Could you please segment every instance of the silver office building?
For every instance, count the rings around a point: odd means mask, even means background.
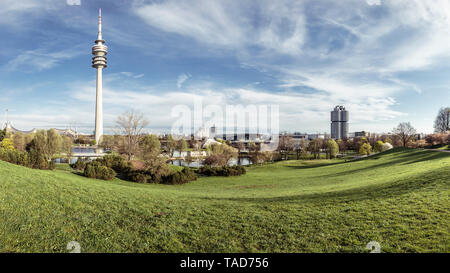
[[[336,106],[332,112],[331,110],[331,138],[335,139],[339,139],[348,138],[348,134],[349,130],[348,126],[349,114],[345,107],[341,106]]]

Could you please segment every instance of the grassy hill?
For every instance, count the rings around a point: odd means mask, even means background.
[[[68,252],[65,247],[69,241],[79,241],[82,252],[343,252],[365,252],[366,243],[378,240],[383,252],[450,252],[450,153],[417,150],[395,150],[354,162],[330,161],[289,161],[258,167],[250,167],[246,175],[239,177],[220,177],[202,178],[186,185],[145,185],[118,180],[110,181],[93,180],[74,174],[69,170],[45,171],[24,168],[0,161],[0,252]]]

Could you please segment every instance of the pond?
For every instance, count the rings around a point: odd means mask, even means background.
[[[104,155],[103,151],[104,150],[100,148],[88,147],[73,147],[72,150],[73,155],[70,159],[70,162],[68,162],[67,158],[57,158],[55,159],[55,163],[68,163],[72,164],[76,162],[80,157],[83,158],[87,158],[89,162],[90,161],[96,158],[100,157]]]
[[[180,166],[187,167],[187,166],[192,167],[201,167],[204,165],[202,161],[200,160],[198,160],[192,161],[189,165],[187,161],[182,159],[178,159],[170,162],[172,164],[176,166]],[[252,163],[250,159],[245,157],[240,157],[242,158],[230,160],[229,164],[227,165],[231,166],[238,165],[244,166],[251,165]]]

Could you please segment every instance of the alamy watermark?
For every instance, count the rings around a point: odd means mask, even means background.
[[[66,0],[67,5],[75,6],[76,5],[81,5],[81,0]]]
[[[68,243],[66,247],[67,250],[71,250],[70,253],[81,253],[81,245],[76,241],[72,241],[68,242]]]
[[[370,242],[366,245],[366,249],[371,251],[369,252],[371,253],[381,253],[381,247],[380,243],[379,243],[376,241],[372,241]]]

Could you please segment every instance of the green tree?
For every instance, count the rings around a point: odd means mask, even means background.
[[[385,144],[380,140],[378,140],[375,144],[373,148],[374,151],[377,152],[381,152],[383,148],[383,144]]]
[[[15,150],[14,145],[14,144],[11,138],[4,138],[1,143],[1,148],[2,148],[6,150]]]
[[[68,136],[63,136],[62,138],[62,142],[61,149],[66,155],[66,157],[69,164],[70,162],[70,160],[73,154],[73,150],[72,150],[74,142],[72,138]]]
[[[148,154],[146,158],[145,163],[145,167],[146,173],[150,174],[151,175],[151,179],[154,183],[158,183],[160,182],[162,177],[170,174],[171,170],[166,162],[165,158],[155,154]]]
[[[25,138],[23,134],[19,132],[17,132],[12,136],[12,140],[14,144],[14,146],[16,150],[25,151],[26,144],[25,143]]]
[[[339,147],[335,140],[333,139],[329,139],[326,144],[327,153],[329,156],[329,158],[335,158],[339,152]]]
[[[154,157],[155,156],[159,156],[159,155],[161,151],[161,144],[157,136],[152,134],[148,134],[150,135],[146,135],[141,139],[140,144],[140,155],[142,159],[147,160]]]
[[[43,130],[37,131],[35,135],[31,144],[31,149],[32,149],[44,157],[48,161],[52,160],[54,155],[62,150],[62,137],[53,129],[47,131]]]
[[[372,150],[372,148],[370,144],[368,143],[364,143],[360,146],[359,153],[362,155],[370,155]]]

